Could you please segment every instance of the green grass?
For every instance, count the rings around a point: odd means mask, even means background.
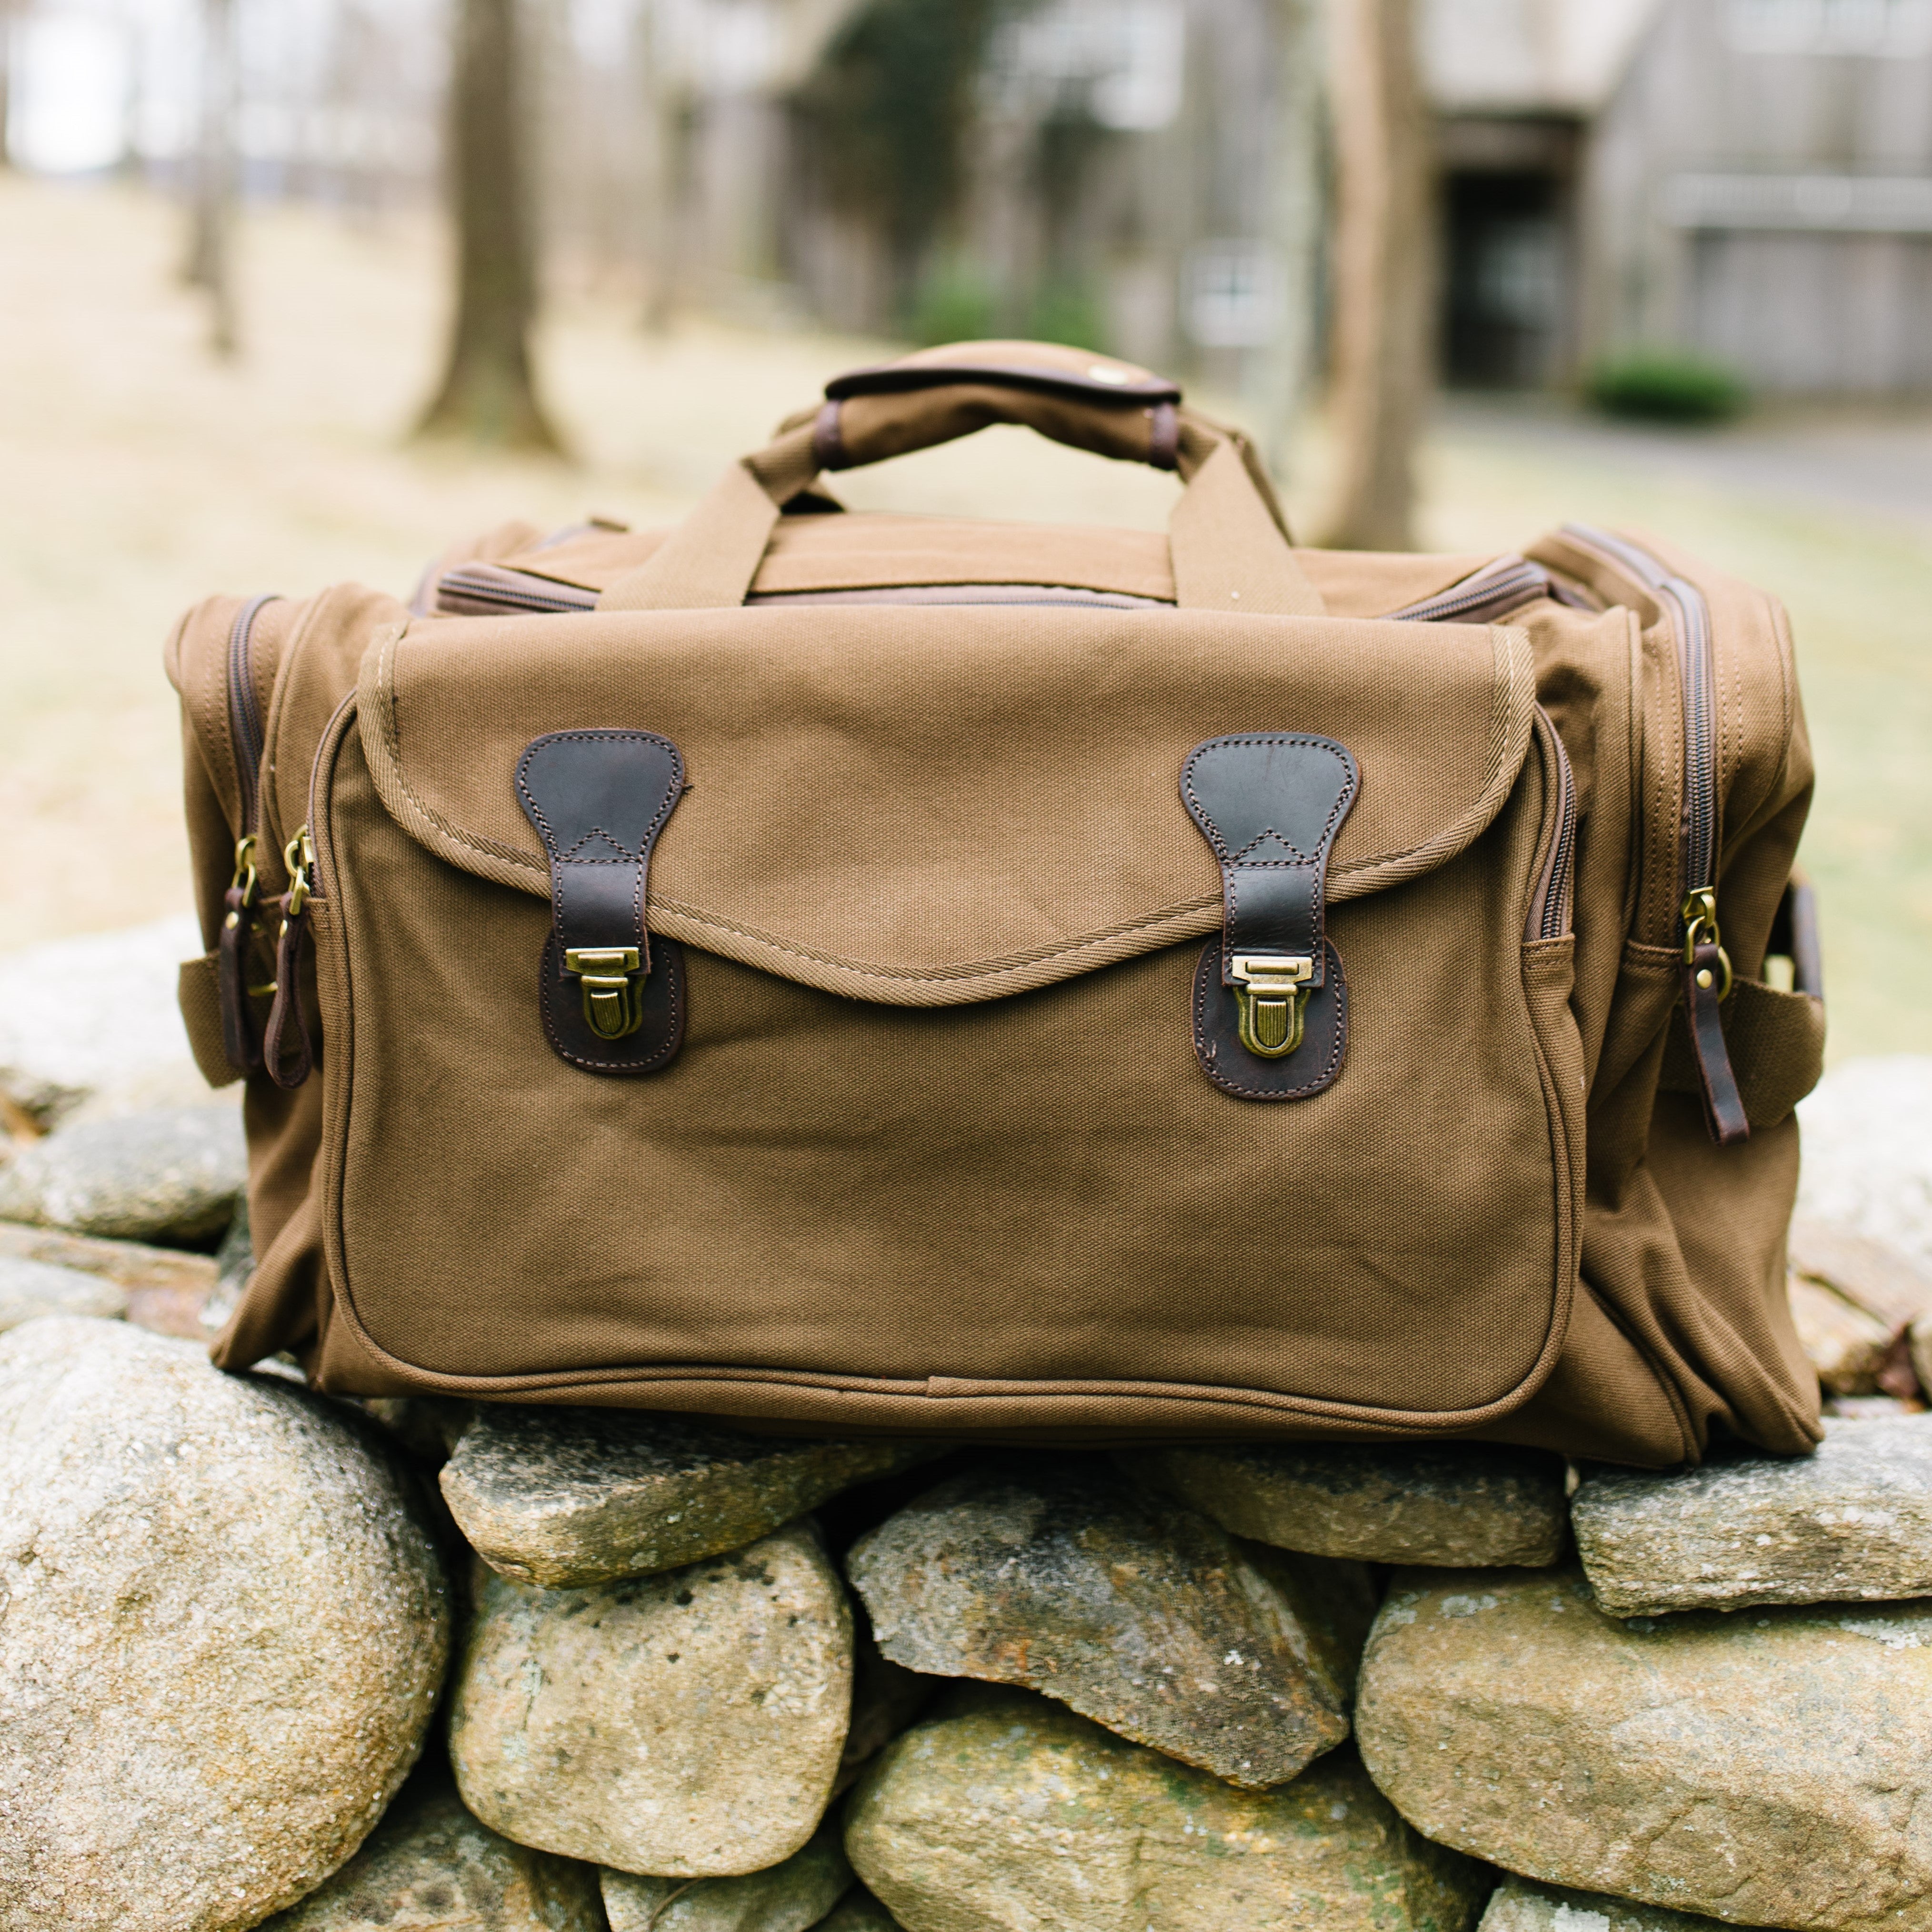
[[[1823,926],[1832,1060],[1882,1052],[1932,1052],[1932,1004],[1926,998],[1932,954],[1932,531],[1898,521],[1723,489],[1648,470],[1640,460],[1607,461],[1514,436],[1508,427],[1451,424],[1438,438],[1427,466],[1429,540],[1451,548],[1520,544],[1556,523],[1573,520],[1646,527],[1780,597],[1791,615],[1818,778],[1814,808],[1799,857],[1819,887]]]

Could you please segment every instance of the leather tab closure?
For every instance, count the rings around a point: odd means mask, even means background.
[[[1719,1146],[1733,1145],[1749,1138],[1750,1128],[1724,1034],[1721,1007],[1732,991],[1733,976],[1730,959],[1721,944],[1714,891],[1706,887],[1688,895],[1681,912],[1685,928],[1682,982],[1688,1034],[1698,1072],[1708,1130]]]
[[[540,1000],[547,1033],[560,1056],[590,1071],[611,1073],[652,1072],[673,1058],[681,1039],[683,1016],[682,953],[674,941],[651,940],[646,922],[649,860],[657,837],[685,788],[684,766],[675,744],[652,732],[590,730],[547,734],[532,741],[522,754],[515,773],[519,801],[549,855],[554,928],[539,968]]]
[[[1251,1100],[1299,1098],[1329,1084],[1339,1071],[1346,1043],[1346,1004],[1340,962],[1325,936],[1325,876],[1335,838],[1358,794],[1359,776],[1353,756],[1336,741],[1306,734],[1255,734],[1215,738],[1194,748],[1183,765],[1182,798],[1221,865],[1224,908],[1222,934],[1204,951],[1197,975],[1195,1030],[1197,1055],[1206,1075],[1223,1090]]]

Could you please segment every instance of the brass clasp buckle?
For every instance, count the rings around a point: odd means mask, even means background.
[[[1733,986],[1733,968],[1723,946],[1718,920],[1714,890],[1707,888],[1694,890],[1686,897],[1680,911],[1684,926],[1684,958],[1686,966],[1694,966],[1698,945],[1706,940],[1716,950],[1719,975],[1718,995],[1720,1001],[1729,998]],[[1708,990],[1713,979],[1708,968],[1699,969],[1698,985]]]
[[[1232,956],[1229,969],[1235,986],[1240,1041],[1246,1051],[1263,1058],[1283,1058],[1294,1052],[1302,1041],[1306,1006],[1312,986],[1314,962],[1311,956],[1242,952]]]
[[[634,947],[570,948],[564,952],[564,970],[580,977],[583,1010],[586,1024],[599,1038],[619,1040],[637,1030],[643,1022],[641,950]]]

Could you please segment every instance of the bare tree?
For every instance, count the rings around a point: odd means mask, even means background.
[[[1337,484],[1323,541],[1336,548],[1397,549],[1414,542],[1414,453],[1426,409],[1432,368],[1432,139],[1416,62],[1414,0],[1335,0],[1330,20],[1338,201],[1334,248],[1332,424],[1337,445]]]
[[[1322,0],[1274,0],[1277,52],[1269,138],[1268,230],[1282,255],[1285,284],[1280,329],[1260,359],[1256,400],[1270,466],[1280,474],[1288,471],[1315,376],[1323,223],[1323,45]]]
[[[637,65],[643,95],[639,124],[640,175],[638,202],[646,286],[642,320],[646,330],[657,334],[668,328],[676,305],[681,282],[681,246],[689,144],[690,104],[673,70],[671,35],[662,8],[645,0],[635,19]]]
[[[211,348],[218,358],[232,358],[238,348],[232,281],[232,244],[236,189],[234,124],[237,81],[234,0],[202,0],[199,141],[194,167],[189,246],[183,274],[188,285],[206,291],[209,302]]]
[[[0,172],[4,172],[11,166],[9,137],[10,124],[15,0],[0,0]]]
[[[536,303],[528,125],[520,84],[518,0],[457,0],[446,166],[458,239],[457,304],[447,366],[440,389],[420,422],[418,434],[449,434],[504,446],[555,451],[560,444],[536,394],[528,342]]]

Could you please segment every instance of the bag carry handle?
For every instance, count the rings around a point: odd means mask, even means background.
[[[1181,406],[1178,386],[1141,370],[1054,344],[993,342],[952,345],[833,379],[822,405],[787,419],[776,442],[734,466],[646,562],[611,585],[598,601],[599,610],[725,608],[744,603],[783,508],[826,469],[850,468],[952,440],[996,422],[1020,424],[1078,448],[1175,470],[1186,487],[1168,522],[1177,604],[1181,608],[1277,615],[1322,615],[1325,605],[1293,557],[1285,519],[1258,455],[1242,433]]]

